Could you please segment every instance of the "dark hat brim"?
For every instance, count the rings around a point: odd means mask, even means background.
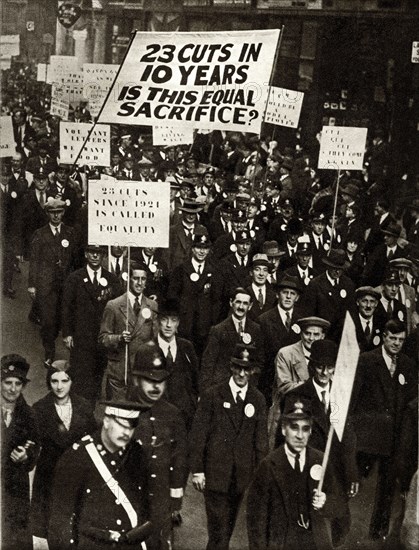
[[[151,370],[133,370],[132,373],[135,376],[144,378],[151,381],[157,382],[161,382],[169,378],[170,374],[167,370],[163,369],[155,369]]]
[[[350,264],[349,263],[349,262],[345,260],[343,263],[344,264],[339,264],[336,262],[334,262],[331,260],[327,256],[322,258],[322,261],[326,266],[331,267],[335,269],[340,269],[344,270],[348,268]]]

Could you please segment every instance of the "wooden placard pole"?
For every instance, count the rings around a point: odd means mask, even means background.
[[[335,221],[337,206],[338,197],[340,180],[340,167],[338,170],[336,188],[335,192],[332,219],[331,235],[330,246],[328,253],[328,255],[329,255],[332,248],[334,235],[335,225]]]
[[[130,248],[128,245],[127,250],[127,295],[126,308],[127,312],[126,319],[126,331],[128,331],[129,327],[129,292],[130,284],[129,286],[130,280]],[[125,350],[125,369],[124,374],[125,386],[127,386],[128,380],[128,370],[129,348],[129,343],[126,343]]]
[[[318,495],[322,490],[324,481],[325,474],[330,453],[332,440],[334,431],[333,425],[331,424],[329,429],[327,442],[324,454],[322,463],[322,467],[321,476],[316,490]]]

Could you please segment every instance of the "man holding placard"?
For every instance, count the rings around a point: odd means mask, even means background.
[[[107,349],[108,361],[103,381],[102,390],[105,396],[110,399],[124,397],[129,381],[130,365],[132,365],[139,346],[152,339],[157,332],[156,320],[157,312],[157,305],[155,301],[148,298],[143,294],[147,280],[147,267],[143,264],[132,262],[130,267],[129,290],[121,296],[108,302],[103,313],[99,336],[99,342]]]

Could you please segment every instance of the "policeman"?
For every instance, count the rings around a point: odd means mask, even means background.
[[[91,550],[111,548],[129,549],[134,543],[138,545],[148,537],[151,531],[151,524],[146,521],[148,517],[148,500],[146,460],[141,446],[132,440],[135,428],[138,424],[139,408],[138,404],[125,401],[105,402],[104,418],[100,432],[84,437],[62,455],[55,470],[48,541],[50,550],[76,549]]]

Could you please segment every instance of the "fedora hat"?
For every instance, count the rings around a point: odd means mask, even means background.
[[[286,288],[295,290],[301,294],[303,290],[299,277],[287,275],[283,275],[285,276],[276,283],[275,287],[277,290]]]
[[[279,246],[277,241],[273,240],[271,241],[265,241],[263,244],[263,249],[262,247],[263,254],[265,254],[269,257],[280,257],[284,255],[285,255],[285,251],[279,249]]]
[[[346,269],[349,264],[346,258],[345,252],[341,249],[332,249],[329,251],[329,255],[322,258],[322,262],[327,266],[337,269]]]

